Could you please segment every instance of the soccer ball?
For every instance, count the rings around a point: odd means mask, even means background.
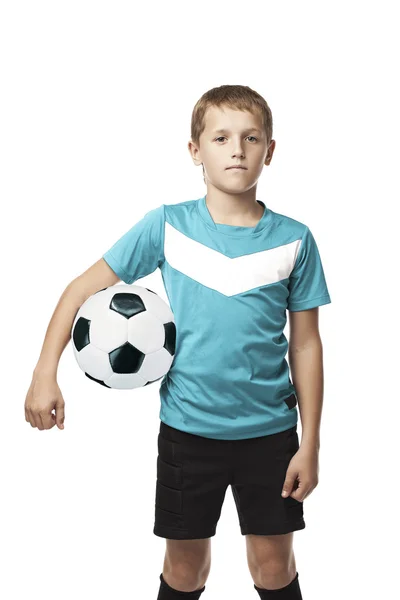
[[[75,316],[71,335],[73,352],[80,368],[88,378],[108,388],[123,389],[131,389],[145,386],[162,378],[171,367],[175,352],[176,330],[173,313],[167,303],[153,291],[137,285],[115,285],[99,291],[88,298],[82,305]]]

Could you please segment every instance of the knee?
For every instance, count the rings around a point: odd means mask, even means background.
[[[282,560],[272,559],[270,561],[260,564],[255,571],[254,582],[257,587],[272,590],[281,588],[292,582],[296,575],[296,565],[294,560]]]
[[[197,590],[205,586],[210,570],[210,564],[197,564],[190,562],[183,562],[171,563],[167,566],[164,566],[164,571],[163,576],[168,585],[173,588],[180,591],[189,592]]]

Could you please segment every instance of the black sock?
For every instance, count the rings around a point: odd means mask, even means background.
[[[259,595],[262,600],[266,600],[276,598],[276,600],[302,600],[302,596],[299,584],[298,577],[298,572],[296,572],[296,575],[292,582],[286,586],[282,588],[270,590],[257,587],[254,583],[254,587],[257,591]]]
[[[205,585],[203,588],[189,592],[179,591],[181,590],[176,590],[168,585],[164,578],[161,572],[160,579],[161,583],[157,600],[199,600],[200,596],[205,589]]]

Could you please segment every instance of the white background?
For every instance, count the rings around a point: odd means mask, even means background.
[[[152,534],[159,421],[158,383],[130,392],[106,389],[92,382],[78,368],[69,342],[59,364],[58,381],[66,403],[65,429],[37,430],[24,420],[24,402],[51,315],[66,285],[101,257],[119,237],[153,207],[201,197],[206,192],[200,167],[195,168],[187,150],[192,108],[206,90],[224,84],[246,84],[265,97],[273,113],[276,148],[271,164],[261,175],[256,194],[269,208],[308,224],[318,244],[333,304],[320,307],[320,330],[324,348],[325,387],[321,437],[319,485],[303,504],[306,529],[294,534],[294,548],[304,600],[392,597],[398,588],[397,558],[398,522],[398,317],[397,313],[399,166],[398,22],[395,18],[396,2],[253,2],[161,2],[47,1],[3,1],[0,12],[1,118],[2,393],[0,549],[1,557],[0,597],[48,600],[157,599],[166,541]],[[203,598],[258,598],[249,571],[234,501],[229,487],[212,546],[212,565]],[[138,282],[166,298],[159,270]]]

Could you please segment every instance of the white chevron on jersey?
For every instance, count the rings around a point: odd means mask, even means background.
[[[164,256],[170,266],[201,284],[217,291],[226,296],[232,296],[238,294],[288,278],[293,268],[301,243],[301,239],[277,247],[232,258],[197,241],[192,239],[179,231],[166,221],[165,223]]]

